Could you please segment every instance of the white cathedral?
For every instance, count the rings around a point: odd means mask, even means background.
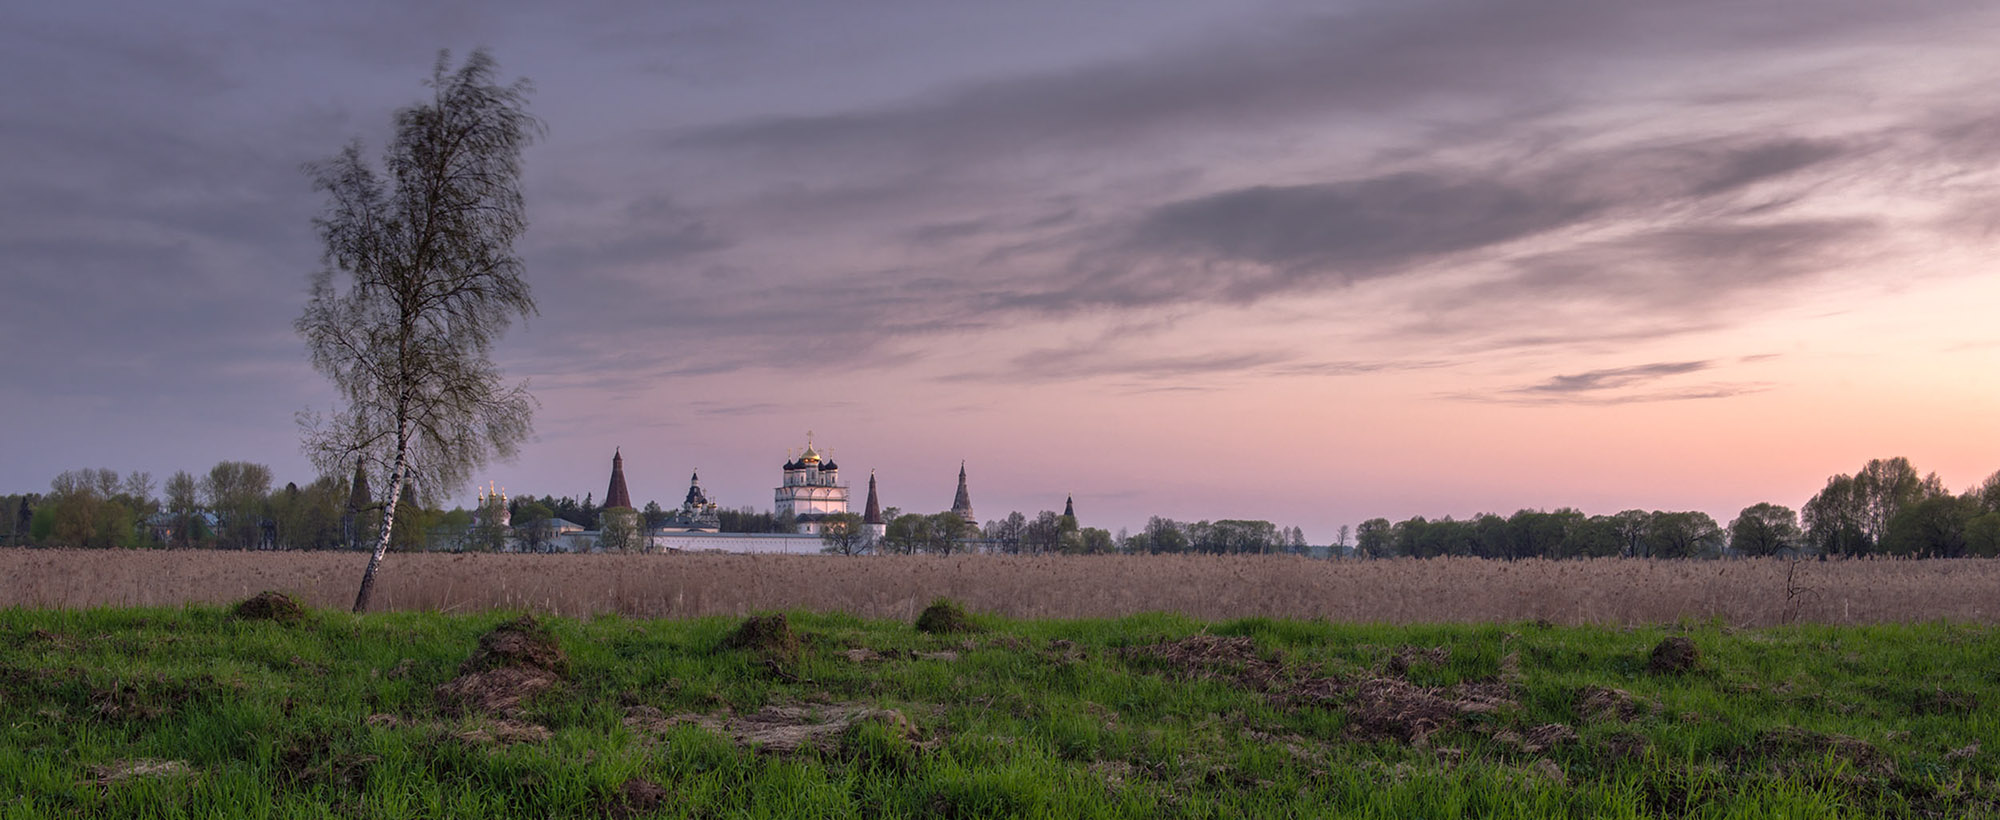
[[[829,516],[848,512],[849,489],[839,481],[838,465],[829,458],[824,458],[813,446],[809,435],[807,448],[794,460],[788,459],[783,468],[782,485],[774,490],[774,513],[781,520],[795,520],[801,534],[818,535],[821,531],[821,523]]]

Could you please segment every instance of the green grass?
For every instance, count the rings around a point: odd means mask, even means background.
[[[2000,632],[1949,624],[1740,630],[1702,623],[1630,629],[1500,625],[1406,627],[1251,619],[1211,624],[1165,614],[1083,621],[1012,621],[974,614],[979,632],[930,635],[903,623],[790,612],[797,651],[722,648],[741,620],[544,619],[570,660],[569,680],[530,699],[504,725],[547,729],[518,742],[483,741],[469,733],[505,734],[494,716],[452,714],[434,692],[511,612],[476,615],[311,613],[296,625],[233,619],[223,607],[176,610],[0,611],[0,818],[901,817],[1499,817],[1503,818],[2000,817]],[[874,715],[788,753],[738,742],[734,722],[770,706],[821,717],[864,706]],[[1453,712],[1435,728],[1364,713],[1370,685],[1415,705],[1499,692],[1485,708]],[[1649,650],[1669,634],[1691,638],[1703,653],[1699,667],[1682,675],[1648,672]],[[1624,692],[1630,717],[1589,713],[1581,699],[1592,687]],[[627,796],[641,781],[659,787],[657,799]]]

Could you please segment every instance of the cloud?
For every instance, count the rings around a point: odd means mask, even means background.
[[[1446,394],[1440,397],[1463,401],[1526,405],[1614,405],[1726,398],[1769,390],[1775,385],[1768,382],[1717,382],[1671,387],[1651,387],[1654,383],[1689,374],[1712,370],[1718,365],[1710,360],[1659,362],[1552,376],[1544,381],[1490,393],[1464,392]]]
[[[1706,361],[1687,361],[1650,364],[1592,371],[1571,375],[1559,375],[1539,384],[1517,389],[1511,392],[1530,394],[1566,394],[1616,389],[1669,376],[1709,369],[1713,363]]]
[[[1601,205],[1552,192],[1537,192],[1489,178],[1413,172],[1364,179],[1284,187],[1256,186],[1168,204],[1152,210],[1133,231],[1132,246],[1145,252],[1171,255],[1194,254],[1220,261],[1251,262],[1277,270],[1317,273],[1341,284],[1395,269],[1417,260],[1497,244],[1569,224],[1600,209]],[[1256,287],[1241,284],[1223,289],[1255,292]]]
[[[1676,4],[1672,8],[1575,0],[1418,0],[1299,15],[1272,15],[1132,56],[948,88],[910,100],[817,114],[760,117],[691,129],[670,136],[669,146],[815,158],[838,165],[864,163],[972,165],[971,159],[1082,150],[1130,152],[1136,143],[1227,125],[1244,130],[1311,117],[1337,125],[1344,118],[1377,118],[1433,109],[1506,107],[1570,97],[1626,78],[1621,71],[1653,61],[1744,52],[1779,52],[1832,42],[1872,28],[1968,14],[1981,7],[1965,0],[1937,0],[1887,7],[1862,0],[1761,4],[1753,7],[1717,0]]]

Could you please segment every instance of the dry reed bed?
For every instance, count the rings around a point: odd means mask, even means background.
[[[463,611],[505,608],[572,616],[612,613],[643,617],[686,617],[790,609],[846,612],[866,617],[910,619],[935,596],[951,596],[976,611],[1026,618],[1108,617],[1148,611],[1174,611],[1204,619],[1262,616],[1398,623],[1546,620],[1558,623],[1650,623],[1695,618],[1753,627],[1787,622],[1868,623],[1943,620],[1983,623],[2000,622],[2000,560],[1799,562],[1793,587],[1806,590],[1787,597],[1788,562],[1774,559],[1684,562],[1619,559],[1503,562],[1464,558],[1333,562],[1269,556],[922,556],[566,555],[413,554],[388,557],[374,599],[381,609]],[[320,608],[349,606],[366,556],[355,553],[284,553],[40,550],[0,550],[0,606],[64,608],[229,603],[268,589],[287,591]]]

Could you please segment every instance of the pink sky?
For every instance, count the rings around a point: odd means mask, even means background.
[[[413,101],[437,47],[490,46],[506,73],[530,76],[550,135],[526,154],[530,230],[521,248],[542,314],[507,337],[499,359],[542,400],[534,441],[478,475],[518,494],[603,495],[612,449],[622,447],[634,500],[676,505],[696,467],[720,504],[769,508],[782,461],[813,430],[859,495],[874,468],[888,504],[926,513],[948,507],[961,459],[982,517],[1057,508],[1073,493],[1085,525],[1139,528],[1148,516],[1267,519],[1325,543],[1343,523],[1540,508],[1705,510],[1723,522],[1757,501],[1799,507],[1832,474],[1900,454],[1959,490],[2000,469],[1996,246],[2000,13],[1979,2],[1698,2],[1659,7],[1571,0],[1423,0],[1406,3],[1023,3],[989,7],[751,3],[690,9],[611,1],[553,13],[505,2],[415,13],[390,4],[288,12],[222,2],[175,10],[49,7],[0,10],[0,69],[31,80],[6,104],[0,206],[7,298],[0,306],[0,379],[34,399],[10,401],[3,492],[37,491],[71,467],[200,472],[222,458],[270,463],[281,481],[310,481],[292,414],[334,401],[291,328],[317,257],[309,222],[321,206],[298,167],[358,137],[379,148],[394,108]]]

